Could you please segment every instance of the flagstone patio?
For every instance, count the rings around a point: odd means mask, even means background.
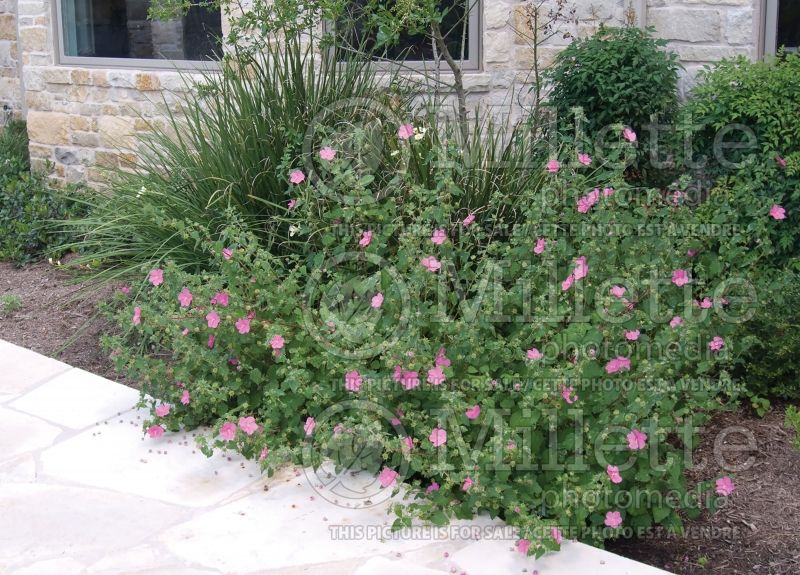
[[[398,575],[461,573],[472,575],[534,574],[545,575],[661,575],[665,572],[580,543],[566,542],[562,551],[535,561],[513,551],[514,540],[502,523],[485,519],[458,523],[443,532],[421,529],[403,537],[387,538],[392,518],[386,512],[389,501],[370,506],[334,504],[334,498],[299,469],[287,469],[271,478],[262,477],[257,466],[238,457],[219,455],[209,459],[196,450],[192,433],[167,434],[158,440],[144,439],[141,423],[146,414],[136,409],[137,391],[0,340],[0,575],[135,575],[313,574]]]

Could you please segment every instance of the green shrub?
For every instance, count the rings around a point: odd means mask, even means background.
[[[795,401],[800,400],[800,339],[800,275],[795,271],[786,271],[771,280],[762,282],[759,287],[760,300],[754,318],[742,325],[741,341],[746,348],[737,376],[744,379],[750,392],[757,397]]]
[[[780,54],[777,60],[753,62],[744,57],[722,61],[700,73],[698,85],[694,89],[684,111],[690,121],[702,128],[693,135],[694,148],[698,157],[706,156],[710,163],[704,168],[713,175],[736,173],[747,156],[754,155],[758,161],[768,157],[773,160],[780,157],[800,165],[800,119],[797,112],[800,107],[800,54]],[[719,161],[720,156],[714,153],[714,141],[722,129],[726,144],[745,144],[744,148],[729,147],[724,150],[725,164]]]
[[[8,179],[22,172],[30,170],[28,147],[27,129],[25,123],[20,121],[10,121],[0,132],[0,183],[4,182]]]
[[[625,526],[645,528],[658,523],[678,530],[681,508],[696,513],[698,501],[688,495],[680,448],[694,443],[682,426],[721,403],[729,366],[740,348],[726,314],[738,314],[716,266],[686,253],[698,243],[680,227],[693,221],[692,211],[656,190],[631,189],[624,183],[618,158],[589,167],[569,165],[571,150],[540,185],[526,187],[516,199],[517,225],[498,230],[491,225],[505,200],[489,194],[480,225],[463,207],[458,179],[466,161],[429,132],[394,144],[401,156],[437,162],[430,182],[420,182],[418,169],[397,173],[389,196],[373,201],[385,188],[374,179],[354,178],[346,157],[332,159],[316,180],[302,182],[294,191],[299,224],[293,233],[301,249],[278,254],[242,224],[234,209],[221,214],[228,222],[216,233],[197,226],[198,252],[213,255],[206,272],[190,273],[176,264],[139,270],[143,281],[120,295],[115,315],[123,334],[106,340],[119,366],[142,384],[143,404],[154,410],[145,427],[151,435],[209,423],[215,431],[200,443],[207,454],[215,448],[237,450],[272,471],[288,460],[316,466],[329,456],[343,466],[379,471],[387,490],[403,479],[413,488],[406,504],[396,506],[396,526],[406,526],[414,515],[439,524],[485,512],[521,528],[522,550],[538,555],[560,546],[551,529],[594,543],[621,533],[618,527],[603,527],[620,511]],[[624,491],[634,497],[631,506],[614,501]],[[711,307],[693,305],[704,298],[714,299]],[[665,500],[667,491],[682,497]]]
[[[49,188],[42,176],[28,172],[23,172],[7,180],[0,191],[0,260],[7,259],[19,264],[37,260],[47,255],[58,257],[65,251],[65,245],[74,241],[74,228],[64,229],[58,222],[82,215],[82,208],[67,193]]]
[[[558,113],[559,122],[572,124],[574,117],[573,108],[580,107],[583,111],[585,132],[591,135],[597,134],[604,127],[619,123],[629,126],[642,137],[646,136],[644,129],[654,115],[657,121],[669,121],[677,108],[677,84],[679,64],[675,53],[665,50],[666,41],[652,38],[648,32],[633,27],[619,28],[601,27],[595,35],[582,39],[576,39],[556,57],[555,63],[546,75],[552,87],[548,100]]]
[[[31,174],[28,153],[28,142],[25,124],[21,122],[12,122],[0,134],[0,260],[10,260],[20,264],[39,259],[48,253],[57,256],[64,251],[63,245],[75,240],[72,231],[63,229],[54,222],[85,213],[67,193],[50,189],[42,175]]]

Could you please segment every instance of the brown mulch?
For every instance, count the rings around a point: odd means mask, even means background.
[[[9,313],[0,306],[0,338],[9,342],[57,359],[71,365],[116,381],[124,383],[114,370],[108,355],[102,352],[99,342],[101,335],[111,332],[112,325],[99,315],[95,304],[108,295],[110,287],[100,291],[90,290],[87,298],[76,298],[87,283],[74,284],[72,275],[46,262],[42,262],[18,268],[8,263],[0,263],[0,303],[4,296],[15,295],[21,299],[21,308]]]
[[[611,551],[680,575],[800,575],[800,452],[792,447],[794,432],[783,427],[785,405],[775,405],[764,418],[759,418],[748,409],[716,414],[701,432],[701,442],[695,454],[695,462],[706,460],[706,467],[686,472],[690,485],[729,474],[734,476],[736,490],[726,506],[714,514],[704,513],[699,519],[685,522],[688,534],[683,537],[656,536],[645,538],[608,542],[607,548]],[[58,359],[76,367],[125,383],[114,371],[110,360],[100,348],[99,338],[114,328],[97,313],[96,303],[109,294],[109,289],[95,293],[88,299],[73,299],[84,284],[73,284],[69,274],[44,262],[20,268],[0,262],[0,298],[13,293],[22,299],[22,308],[9,314],[0,309],[0,338]],[[725,451],[724,462],[714,455],[715,443],[729,447],[739,445],[745,450],[739,452]],[[733,473],[722,465],[743,464],[743,468]],[[739,430],[726,435],[724,431]]]
[[[734,477],[735,489],[726,506],[713,515],[706,512],[698,520],[685,521],[686,535],[682,537],[657,537],[614,541],[607,544],[608,550],[681,575],[800,575],[800,452],[791,446],[794,432],[783,427],[785,405],[775,405],[763,419],[746,409],[718,414],[701,430],[701,443],[695,455],[695,463],[706,460],[706,468],[687,471],[688,485],[729,474]],[[724,458],[714,456],[715,443],[724,448]],[[740,470],[731,473],[730,465],[742,465]],[[728,449],[739,445],[743,450],[737,453]]]

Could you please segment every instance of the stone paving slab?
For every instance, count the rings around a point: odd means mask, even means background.
[[[514,535],[502,540],[479,539],[480,533],[505,528],[500,522],[481,517],[469,522],[456,522],[445,538],[413,534],[405,537],[390,534],[389,500],[370,506],[340,502],[310,473],[288,468],[269,479],[261,476],[257,466],[233,455],[202,456],[194,445],[194,433],[167,434],[158,440],[143,437],[142,422],[148,415],[134,408],[139,394],[128,388],[0,341],[0,575],[428,575],[463,572],[472,575],[515,575],[537,571],[543,575],[669,575],[663,571],[578,543],[565,543],[562,552],[534,560],[513,551]]]
[[[17,394],[25,392],[55,376],[73,368],[66,364],[4,341],[0,339],[0,394]]]

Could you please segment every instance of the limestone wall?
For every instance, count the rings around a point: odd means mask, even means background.
[[[0,0],[0,125],[6,118],[6,110],[17,112],[21,111],[21,91],[18,62],[17,23],[17,0]]]
[[[42,168],[48,161],[54,164],[53,177],[61,181],[100,183],[102,179],[101,165],[115,164],[119,157],[115,146],[132,143],[131,136],[147,126],[139,116],[159,118],[162,94],[172,103],[181,97],[184,86],[177,72],[55,66],[51,0],[0,0],[0,8],[6,8],[6,13],[0,12],[0,65],[11,60],[3,57],[13,27],[8,8],[18,3],[19,41],[32,156],[35,165]],[[594,32],[600,24],[619,25],[626,21],[655,26],[657,36],[669,39],[671,48],[679,53],[686,68],[681,86],[685,89],[700,66],[734,54],[757,56],[757,24],[761,0],[573,0],[577,22],[557,22],[553,31],[558,31],[539,49],[538,62],[544,68],[570,40],[568,35],[585,35]],[[465,83],[473,92],[473,100],[499,109],[514,106],[513,88],[529,81],[534,58],[527,3],[516,0],[482,0],[481,70],[467,73]],[[3,94],[14,93],[14,74],[2,72]],[[160,26],[158,34],[170,34],[169,27]]]

